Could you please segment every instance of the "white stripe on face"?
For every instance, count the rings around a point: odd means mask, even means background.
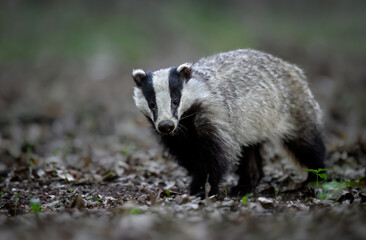
[[[156,102],[158,111],[158,115],[155,124],[156,128],[161,121],[169,120],[173,122],[174,122],[175,126],[177,126],[177,119],[174,118],[171,109],[171,101],[169,85],[169,69],[164,69],[154,72],[153,77],[153,85],[156,97]]]

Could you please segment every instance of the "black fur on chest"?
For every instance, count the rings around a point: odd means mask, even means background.
[[[170,154],[183,166],[190,172],[193,170],[195,163],[199,159],[205,144],[205,138],[208,138],[208,136],[202,136],[201,132],[204,129],[197,129],[199,128],[197,116],[202,109],[201,108],[200,104],[196,104],[189,109],[182,116],[175,134],[173,135],[161,135],[161,141],[163,145]],[[210,128],[210,123],[207,123],[205,128]]]
[[[210,192],[214,194],[218,191],[217,187],[219,181],[226,170],[228,165],[228,162],[225,156],[223,142],[219,138],[217,133],[218,131],[211,121],[202,114],[203,109],[200,103],[196,103],[187,111],[181,117],[178,127],[173,135],[160,135],[161,141],[164,146],[171,156],[177,160],[179,164],[186,168],[193,177],[191,185],[191,194],[202,194],[204,185],[206,181],[209,181],[212,187]]]

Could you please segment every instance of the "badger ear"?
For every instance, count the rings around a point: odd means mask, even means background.
[[[193,64],[189,63],[183,63],[185,64],[181,64],[177,69],[177,71],[185,77],[186,81],[188,81],[191,77],[191,65]]]
[[[132,73],[133,79],[138,87],[141,87],[142,85],[142,83],[146,77],[146,72],[145,74],[144,70],[140,69],[134,69]]]

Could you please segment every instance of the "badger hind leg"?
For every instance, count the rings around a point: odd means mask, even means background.
[[[292,156],[297,161],[303,166],[307,167],[309,169],[314,169],[325,168],[324,160],[325,158],[326,150],[323,138],[322,132],[316,128],[311,131],[304,131],[296,137],[291,139],[285,139],[284,142],[285,147]],[[309,173],[308,174],[307,182],[316,180],[316,175]]]
[[[264,175],[262,165],[262,158],[260,153],[260,149],[262,144],[257,144],[249,146],[245,147],[242,147],[242,154],[239,160],[239,164],[238,168],[236,172],[239,176],[239,180],[237,185],[231,189],[231,196],[241,196],[254,191],[260,180]]]

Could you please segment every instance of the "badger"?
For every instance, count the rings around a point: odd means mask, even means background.
[[[184,63],[177,67],[171,67],[151,72],[140,69],[133,70],[132,75],[135,84],[133,96],[136,106],[152,124],[153,130],[160,138],[161,142],[170,155],[177,160],[180,165],[186,168],[192,179],[190,186],[190,194],[203,197],[205,193],[205,186],[210,186],[209,195],[216,195],[219,190],[219,184],[226,172],[234,166],[239,177],[238,184],[230,190],[232,195],[243,195],[254,190],[259,181],[263,177],[261,147],[267,141],[280,141],[281,144],[299,164],[311,169],[324,168],[325,150],[322,117],[321,111],[309,88],[303,71],[297,67],[267,53],[249,49],[242,49],[221,53],[203,58],[194,63]],[[307,181],[313,180],[312,176],[308,175]]]

